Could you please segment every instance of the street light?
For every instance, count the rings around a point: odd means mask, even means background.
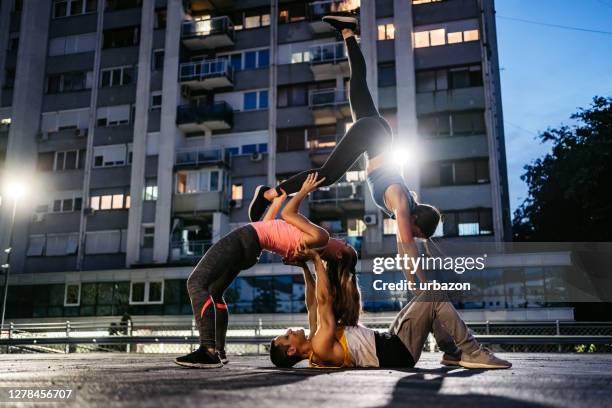
[[[11,220],[9,231],[9,238],[8,247],[3,250],[6,255],[6,260],[0,267],[5,270],[4,289],[2,307],[2,311],[0,323],[0,336],[2,335],[4,328],[4,324],[7,300],[8,292],[8,285],[10,270],[10,259],[12,250],[13,232],[17,207],[19,200],[26,194],[27,190],[26,183],[13,181],[6,184],[4,190],[4,195],[13,201]]]

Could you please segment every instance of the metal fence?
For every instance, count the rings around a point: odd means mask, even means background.
[[[121,323],[90,321],[43,323],[10,323],[0,335],[0,352],[45,352],[62,353],[87,352],[187,353],[195,349],[198,343],[198,335],[194,321],[174,320],[140,322],[136,324],[129,320]],[[469,322],[470,328],[480,342],[487,345],[495,351],[518,352],[612,352],[612,323],[582,322],[487,322]],[[261,319],[253,323],[229,326],[227,340],[227,354],[258,354],[267,353],[269,341],[275,336],[284,332],[286,327],[306,323],[301,318],[264,324]],[[392,320],[388,317],[370,317],[363,320],[367,326],[377,330],[385,330]],[[428,351],[437,351],[434,339],[431,335],[424,347]]]

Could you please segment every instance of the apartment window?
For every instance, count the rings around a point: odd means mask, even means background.
[[[418,117],[418,131],[420,135],[434,137],[460,136],[486,134],[486,128],[484,120],[484,113],[481,111],[459,111],[461,112],[442,113]]]
[[[163,70],[164,60],[164,58],[165,54],[163,49],[153,50],[153,56],[152,67],[154,71],[158,71]]]
[[[155,17],[154,28],[157,29],[164,29],[166,28],[167,18],[167,9],[165,8],[160,8],[155,10]]]
[[[70,110],[54,112],[46,112],[42,114],[41,123],[41,132],[46,133],[55,132],[67,129],[87,129],[89,120],[89,108],[84,109]]]
[[[292,129],[277,129],[277,152],[297,151],[305,149],[306,135],[306,130],[303,128],[296,128]]]
[[[222,183],[220,182],[221,178],[221,172],[216,170],[202,170],[200,171],[189,171],[177,173],[176,186],[176,192],[179,194],[188,194],[220,191]]]
[[[261,91],[245,92],[243,95],[243,110],[249,110],[268,109],[268,90],[259,90]]]
[[[260,143],[258,144],[251,144],[243,145],[241,150],[243,155],[257,153],[266,153],[267,151],[267,143]]]
[[[63,198],[53,200],[52,207],[52,212],[57,213],[62,213],[69,212],[80,211],[82,206],[82,197],[71,197],[69,198]]]
[[[55,0],[53,6],[53,18],[58,18],[77,15],[88,13],[95,12],[97,7],[97,0]]]
[[[107,30],[103,31],[103,48],[105,49],[125,47],[134,46],[138,45],[139,41],[139,26],[134,26],[132,27],[127,27],[115,29]]]
[[[160,91],[155,91],[151,93],[150,104],[150,109],[160,109],[162,105],[162,92]]]
[[[491,209],[472,209],[474,210],[450,211],[444,211],[443,232],[444,236],[466,236],[489,235],[493,235],[492,218],[492,213]]]
[[[378,87],[390,87],[396,85],[396,71],[394,62],[390,64],[388,63],[378,65]]]
[[[142,248],[153,248],[154,245],[155,229],[154,225],[150,225],[148,224],[144,225],[143,223],[142,230],[142,245],[141,243]]]
[[[110,167],[127,165],[128,159],[127,155],[128,151],[128,146],[124,144],[118,144],[120,145],[97,146],[94,147],[94,154],[93,167]]]
[[[236,30],[243,29],[249,29],[262,27],[270,25],[270,14],[262,14],[258,11],[250,11],[245,13],[240,17],[240,21],[242,21],[242,24],[236,24],[235,27]]]
[[[52,94],[66,92],[77,91],[91,88],[93,73],[92,71],[84,71],[82,72],[77,72],[49,75],[47,78],[47,93]]]
[[[231,199],[240,202],[243,200],[243,185],[241,184],[232,184],[231,193]]]
[[[248,51],[223,55],[219,55],[219,58],[226,58],[235,71],[250,69],[265,68],[269,66],[269,49],[265,49]]]
[[[94,231],[86,233],[86,237],[85,254],[108,254],[125,252],[125,245],[127,234],[127,230],[106,230],[104,231]]]
[[[68,170],[83,169],[85,160],[86,151],[84,150],[58,151],[54,153],[53,171],[61,171]],[[49,157],[42,159],[48,161]],[[44,166],[49,165],[45,161]]]
[[[278,102],[278,107],[303,106],[308,105],[308,86],[305,84],[299,84],[297,85],[292,85],[278,88],[278,94],[277,98]]]
[[[29,235],[28,240],[28,248],[26,254],[28,256],[42,256],[44,252],[45,244],[46,240],[44,234],[35,234],[33,235]]]
[[[74,284],[65,284],[64,305],[65,307],[76,306],[80,306],[81,285],[79,282]]]
[[[385,23],[387,24],[382,24],[378,25],[378,39],[379,41],[390,40],[394,39],[394,33],[395,29],[393,23]]]
[[[397,233],[397,225],[396,220],[395,220],[391,218],[384,218],[383,221],[383,234],[386,235],[396,235]]]
[[[446,69],[421,71],[416,73],[416,82],[417,92],[430,92],[451,89],[457,89],[461,88],[482,86],[483,82],[481,68],[480,64]]]
[[[291,53],[291,64],[297,63],[308,62],[310,61],[310,52],[308,51],[295,51]]]
[[[77,233],[64,233],[60,234],[46,234],[45,253],[46,256],[60,256],[71,255],[76,254],[78,246],[79,234]]]
[[[97,109],[97,126],[101,127],[110,126],[114,126],[126,124],[130,123],[130,119],[131,105],[118,105],[116,106],[111,106],[101,107]]]
[[[155,180],[146,180],[145,182],[144,193],[144,200],[147,201],[156,201],[158,197],[158,190],[157,181]]]
[[[131,282],[130,289],[130,304],[163,304],[164,280],[158,281],[136,282]]]
[[[101,76],[100,87],[103,88],[107,87],[120,86],[130,84],[134,82],[134,66],[125,66],[123,67],[118,67],[103,69],[101,72]]]
[[[103,210],[130,209],[130,196],[126,194],[108,194],[106,195],[92,195],[90,198],[90,208],[94,210]]]
[[[463,20],[450,22],[435,26],[421,27],[417,27],[413,35],[414,47],[419,48],[429,47],[450,44],[455,44],[464,42],[479,41],[479,36],[478,21],[475,19],[471,20]]]
[[[449,162],[440,162],[427,164],[425,170],[421,174],[421,182],[424,187],[433,187],[457,185],[480,184],[489,182],[488,159],[472,159],[470,160],[464,160]]]
[[[50,39],[49,44],[49,56],[54,56],[71,54],[92,51],[94,51],[96,47],[96,33],[89,33],[71,36],[59,37]]]

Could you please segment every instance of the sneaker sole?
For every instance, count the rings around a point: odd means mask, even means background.
[[[223,363],[206,364],[198,363],[192,363],[173,361],[178,365],[183,367],[192,368],[202,368],[204,369],[219,368],[223,367]]]
[[[476,369],[507,369],[512,367],[512,365],[500,365],[481,363],[476,363],[460,361],[458,365],[465,368]]]
[[[254,193],[253,199],[251,201],[249,205],[248,211],[248,215],[251,222],[255,222],[260,220],[255,220],[251,219],[251,213],[252,207],[256,201],[259,196],[259,193],[262,188],[267,187],[263,185],[261,185],[257,187]]]
[[[227,359],[225,359],[221,361],[223,365],[224,364],[225,365],[229,363],[229,360]]]
[[[459,361],[447,360],[444,359],[440,361],[440,364],[446,366],[460,366]]]

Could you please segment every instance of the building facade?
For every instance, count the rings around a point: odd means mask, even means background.
[[[258,184],[274,184],[297,172],[321,164],[352,122],[347,97],[349,67],[343,44],[319,18],[331,12],[350,12],[360,16],[360,44],[368,65],[368,82],[379,108],[396,133],[395,151],[405,152],[404,177],[423,201],[437,206],[446,217],[435,238],[438,244],[500,242],[510,239],[507,177],[493,1],[483,0],[242,1],[220,0],[55,0],[41,3],[33,0],[3,0],[0,12],[0,178],[28,185],[28,194],[19,200],[14,224],[11,220],[12,199],[5,193],[1,208],[2,248],[11,246],[7,318],[123,315],[189,315],[191,311],[184,284],[193,264],[223,235],[247,221],[247,204]],[[312,193],[302,211],[334,234],[345,238],[360,251],[363,283],[372,279],[367,267],[372,257],[396,253],[395,224],[374,206],[365,183],[364,163],[359,161],[338,184]],[[303,285],[297,270],[266,254],[254,270],[243,273],[228,293],[228,302],[235,313],[302,312]],[[504,309],[528,305],[526,290],[522,301],[508,301],[503,288],[494,301],[479,300],[467,307]],[[393,310],[404,300],[373,294],[364,289],[366,310]],[[521,275],[524,288],[530,280],[526,270]]]

